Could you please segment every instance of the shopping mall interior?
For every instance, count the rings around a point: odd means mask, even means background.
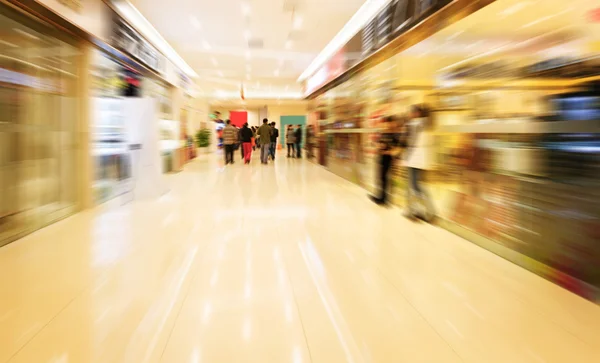
[[[223,0],[218,2],[181,0],[0,0],[0,342],[0,363],[206,363],[251,362],[600,363],[600,3],[590,0]]]

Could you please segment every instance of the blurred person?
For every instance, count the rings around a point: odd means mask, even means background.
[[[241,155],[241,159],[244,160],[244,151],[242,137],[242,132],[243,126],[239,128],[236,125],[236,127],[238,130],[238,142],[236,147],[239,147]]]
[[[298,124],[294,134],[295,136],[295,141],[294,139],[295,144],[296,154],[296,158],[301,158],[302,156],[301,150],[302,138],[302,126]]]
[[[286,138],[287,150],[287,155],[288,159],[290,157],[294,158],[295,156],[295,135],[294,130],[292,125],[288,125],[287,128],[285,138]]]
[[[252,149],[253,151],[256,150],[256,131],[257,129],[254,125],[253,127],[252,125],[251,130],[253,134],[252,139]]]
[[[225,150],[225,164],[234,164],[234,153],[235,145],[238,140],[238,130],[232,125],[230,120],[226,120],[226,125],[222,133]]]
[[[244,160],[245,164],[249,164],[251,160],[252,148],[252,141],[254,134],[246,122],[240,131],[240,135],[242,144],[242,148],[244,153]]]
[[[396,121],[394,117],[389,116],[384,118],[384,129],[380,135],[377,143],[377,147],[379,171],[379,184],[380,192],[379,196],[369,195],[370,199],[378,205],[387,205],[389,201],[388,187],[389,183],[389,174],[395,157],[399,155],[401,151],[401,141],[400,137],[396,132]]]
[[[277,144],[277,140],[279,136],[279,131],[276,127],[276,123],[272,121],[271,125],[272,129],[271,141],[270,150],[271,159],[274,161],[275,160],[275,156]]]
[[[423,105],[412,105],[410,115],[411,119],[407,124],[407,146],[404,158],[404,164],[408,169],[409,179],[409,183],[406,196],[407,200],[407,209],[405,213],[408,218],[421,218],[427,221],[431,221],[435,215],[432,203],[428,194],[421,185],[422,171],[430,168],[431,160],[432,144],[427,130],[430,128],[431,124],[427,107]]]
[[[268,158],[271,141],[272,127],[268,124],[268,120],[266,117],[263,121],[263,125],[258,128],[257,134],[259,138],[259,141],[261,149],[261,164],[268,164]]]
[[[223,136],[222,134],[223,128],[218,128],[217,134],[218,140],[218,146],[220,149],[223,145]],[[224,124],[224,122],[221,118],[221,115],[219,111],[215,112],[215,122],[218,124]]]

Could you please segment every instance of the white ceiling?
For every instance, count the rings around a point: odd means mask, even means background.
[[[181,56],[199,75],[198,85],[206,95],[221,98],[239,98],[240,84],[245,83],[246,97],[275,98],[289,98],[301,95],[301,87],[295,81],[302,72],[366,0],[173,0],[169,1],[153,0],[129,0],[133,5],[144,15]],[[262,42],[262,46],[256,47],[249,46],[248,40]]]

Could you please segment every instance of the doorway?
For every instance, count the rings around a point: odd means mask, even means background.
[[[285,147],[285,133],[288,125],[292,125],[294,126],[298,125],[302,125],[303,134],[302,143],[302,147],[304,144],[306,129],[306,116],[302,115],[303,116],[280,116],[280,134],[279,141],[282,146]]]

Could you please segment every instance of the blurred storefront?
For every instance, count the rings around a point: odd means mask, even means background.
[[[306,81],[307,94],[311,100],[311,119],[318,126],[320,143],[317,160],[333,172],[375,193],[377,186],[376,142],[379,135],[382,116],[395,116],[402,121],[413,104],[427,104],[434,124],[430,128],[432,162],[425,175],[425,184],[434,199],[440,225],[591,300],[599,301],[600,295],[600,203],[598,198],[600,161],[600,64],[597,60],[598,29],[593,16],[597,5],[592,1],[576,1],[569,8],[561,1],[526,2],[499,0],[494,2],[460,1],[394,1],[342,51],[348,54],[341,70],[337,59],[336,75],[330,77],[320,71]],[[402,161],[398,160],[393,171],[393,201],[402,207],[405,203],[406,177]]]
[[[184,101],[178,99],[182,88],[191,88],[191,83],[180,70],[137,31],[107,2],[100,0],[60,3],[49,1],[0,0],[0,167],[0,246],[78,211],[123,195],[122,203],[138,198],[160,195],[168,190],[160,177],[162,172],[180,168],[183,163],[185,140],[180,122],[187,115],[176,112]]]
[[[76,212],[78,199],[77,188],[79,180],[77,176],[79,96],[81,54],[77,39],[22,14],[0,3],[0,245]]]

